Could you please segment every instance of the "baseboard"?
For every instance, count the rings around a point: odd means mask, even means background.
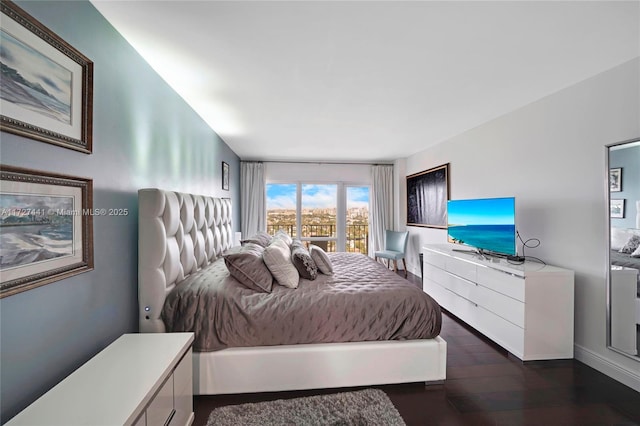
[[[597,370],[619,382],[639,392],[640,392],[640,375],[624,366],[618,364],[582,346],[575,344],[574,347],[574,355],[575,359]]]

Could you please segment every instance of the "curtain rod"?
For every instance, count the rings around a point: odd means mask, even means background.
[[[250,163],[248,162],[259,163],[273,163],[296,164],[307,164],[330,165],[370,165],[374,166],[385,165],[393,165],[393,163],[377,163],[355,162],[337,162],[315,161],[289,161],[285,160],[281,161],[245,161],[241,160],[241,162],[245,162]]]

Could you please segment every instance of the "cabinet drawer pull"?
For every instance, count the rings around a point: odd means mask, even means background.
[[[176,413],[176,410],[174,409],[173,408],[169,416],[165,422],[164,426],[166,426],[170,425],[171,422]]]
[[[469,299],[462,296],[450,289],[445,287],[444,289],[465,300],[476,307],[479,305]]]
[[[465,282],[473,285],[478,286],[478,283],[470,280],[461,276],[446,270],[441,270],[445,273],[456,278]]]

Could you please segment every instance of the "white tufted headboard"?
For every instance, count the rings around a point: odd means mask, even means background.
[[[231,208],[231,200],[153,189],[140,189],[138,193],[139,210],[138,283],[139,320],[140,332],[165,332],[165,326],[160,316],[166,296],[177,283],[215,260],[232,245]]]

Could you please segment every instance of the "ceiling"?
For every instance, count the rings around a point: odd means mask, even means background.
[[[167,81],[243,160],[259,160],[381,162],[406,157],[636,57],[640,54],[640,3],[601,1],[535,2],[513,1],[319,1],[116,1],[92,0],[93,4],[163,78]]]

